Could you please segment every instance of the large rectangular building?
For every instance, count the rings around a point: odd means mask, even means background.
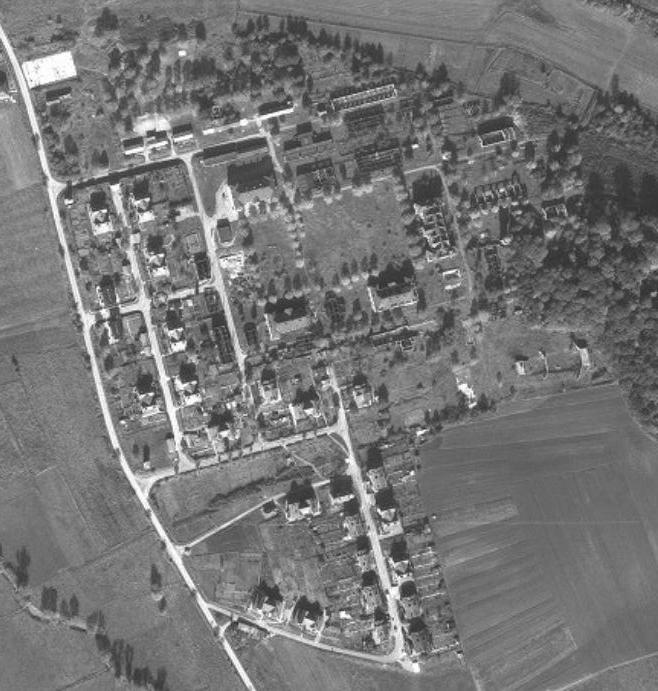
[[[22,68],[29,88],[34,88],[51,84],[77,77],[77,72],[71,51],[65,51],[40,58],[24,62]]]

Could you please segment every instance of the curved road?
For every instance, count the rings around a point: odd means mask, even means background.
[[[121,449],[118,438],[110,413],[92,343],[90,330],[83,327],[83,337],[88,354],[100,404],[110,440],[123,471],[158,535],[165,545],[169,557],[178,570],[184,582],[193,594],[196,603],[201,613],[214,634],[219,637],[224,649],[246,688],[255,691],[255,687],[223,634],[211,610],[199,593],[178,552],[157,517],[151,510],[147,496],[141,488]],[[0,25],[0,41],[11,64],[27,113],[31,130],[35,138],[41,167],[47,181],[47,190],[54,222],[62,249],[68,278],[77,309],[84,322],[84,308],[76,278],[72,261],[58,209],[57,197],[66,185],[54,179],[50,173],[47,156],[41,141],[39,124],[31,98],[31,95],[17,57],[3,27]]]

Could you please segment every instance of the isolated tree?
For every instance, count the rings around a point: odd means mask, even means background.
[[[155,564],[152,564],[151,567],[150,582],[152,590],[157,591],[161,589],[162,583],[162,578],[160,573]]]
[[[68,601],[64,598],[61,598],[59,606],[59,612],[62,617],[67,619],[71,617],[70,610]]]
[[[202,41],[206,41],[206,29],[205,25],[202,21],[198,21],[195,27],[195,35],[197,40]]]
[[[23,587],[27,585],[29,579],[28,572],[28,568],[31,562],[31,558],[25,546],[22,546],[16,553],[16,564],[14,567],[14,571],[16,579],[16,583],[17,587]]]

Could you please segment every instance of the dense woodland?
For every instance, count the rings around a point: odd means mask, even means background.
[[[517,286],[519,300],[530,321],[563,325],[569,329],[586,331],[595,342],[605,350],[634,408],[646,422],[658,423],[658,356],[656,352],[658,276],[658,182],[653,175],[645,174],[640,181],[633,181],[629,169],[620,165],[614,170],[613,180],[604,180],[595,171],[589,175],[582,198],[568,204],[569,216],[557,228],[552,224],[550,234],[540,218],[514,234],[507,278],[511,286]],[[562,138],[554,132],[549,139],[548,149],[559,156],[566,138],[571,151],[575,143],[572,131]]]

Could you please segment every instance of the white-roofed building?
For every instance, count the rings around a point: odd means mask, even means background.
[[[29,87],[33,88],[51,84],[73,78],[77,77],[77,72],[71,51],[62,52],[24,62],[22,65],[23,72]]]

